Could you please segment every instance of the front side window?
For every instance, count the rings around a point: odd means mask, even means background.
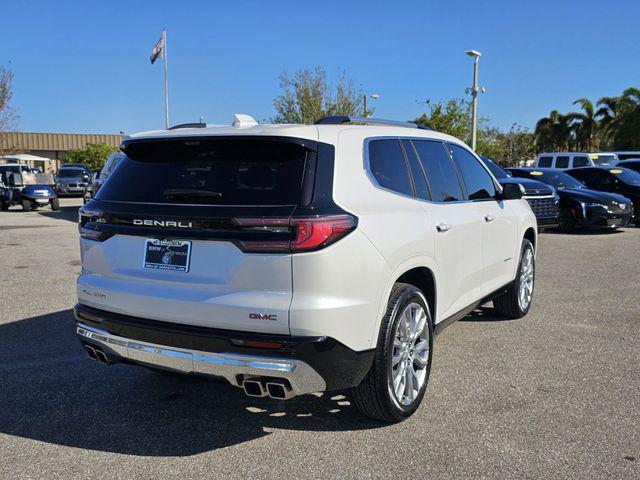
[[[573,168],[589,166],[590,164],[589,159],[585,156],[575,156],[577,157],[573,157]]]
[[[449,144],[450,149],[454,160],[460,172],[467,191],[469,200],[480,200],[494,198],[496,194],[496,189],[492,179],[487,170],[483,167],[475,156],[465,149],[457,145]]]
[[[368,145],[369,163],[370,172],[381,187],[399,193],[406,195],[413,196],[413,193],[409,173],[399,141],[394,139],[371,140]]]
[[[552,166],[552,157],[550,156],[544,156],[539,158],[538,165],[539,168],[547,168]]]
[[[556,163],[555,167],[558,168],[568,168],[569,164],[569,156],[560,156],[556,157]]]
[[[254,139],[211,138],[176,140],[161,139],[150,141],[133,142],[126,146],[124,156],[118,166],[118,174],[109,176],[96,195],[97,200],[128,202],[227,205],[293,205],[300,201],[302,190],[302,182],[308,150],[295,142]]]
[[[442,142],[423,140],[412,140],[413,143],[426,173],[432,200],[436,202],[443,202],[462,201],[464,197],[457,173],[451,159],[447,153]]]

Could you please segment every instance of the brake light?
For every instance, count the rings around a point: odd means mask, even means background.
[[[292,219],[292,223],[296,228],[297,233],[291,243],[291,251],[304,251],[313,250],[327,246],[334,243],[345,236],[356,227],[356,221],[354,217],[350,215],[337,215],[325,217],[307,218]]]
[[[322,249],[336,242],[347,235],[357,227],[357,218],[349,214],[310,217],[295,217],[290,219],[287,226],[291,233],[292,237],[281,240],[245,240],[240,242],[244,251],[251,252],[301,252]],[[275,231],[282,232],[283,218],[272,218],[247,219],[235,219],[238,224],[249,229],[267,231]]]

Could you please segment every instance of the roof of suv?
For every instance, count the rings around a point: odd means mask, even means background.
[[[457,143],[463,143],[462,141],[449,135],[433,131],[390,124],[354,124],[348,123],[339,125],[329,124],[316,124],[312,125],[294,124],[256,124],[248,126],[218,125],[208,124],[196,127],[175,128],[164,130],[147,131],[133,134],[125,137],[124,141],[141,139],[189,137],[218,135],[223,136],[247,135],[266,136],[279,136],[303,138],[311,140],[318,140],[325,137],[334,137],[341,131],[356,129],[361,130],[369,129],[379,135],[406,137],[419,137],[451,141]]]

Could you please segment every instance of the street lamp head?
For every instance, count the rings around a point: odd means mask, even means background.
[[[481,53],[476,50],[469,50],[465,52],[468,56],[474,57],[476,58],[481,56]]]
[[[376,100],[380,98],[380,95],[375,93],[369,95],[372,99],[376,99]]]

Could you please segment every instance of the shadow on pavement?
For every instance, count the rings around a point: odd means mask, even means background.
[[[471,313],[458,321],[467,322],[507,322],[516,320],[520,319],[511,319],[500,316],[496,312],[492,307],[483,306],[477,308]]]
[[[337,393],[301,396],[286,402],[246,397],[242,391],[225,383],[217,383],[195,377],[162,375],[140,367],[124,365],[104,366],[87,359],[75,336],[72,310],[58,312],[0,325],[0,432],[7,434],[65,446],[142,456],[188,456],[249,441],[270,434],[269,429],[288,429],[310,431],[336,431],[378,428],[384,425],[361,416],[342,394]]]
[[[76,223],[78,222],[78,212],[79,206],[62,206],[59,211],[53,211],[49,209],[37,210],[37,213],[46,217],[58,220],[64,220]]]

